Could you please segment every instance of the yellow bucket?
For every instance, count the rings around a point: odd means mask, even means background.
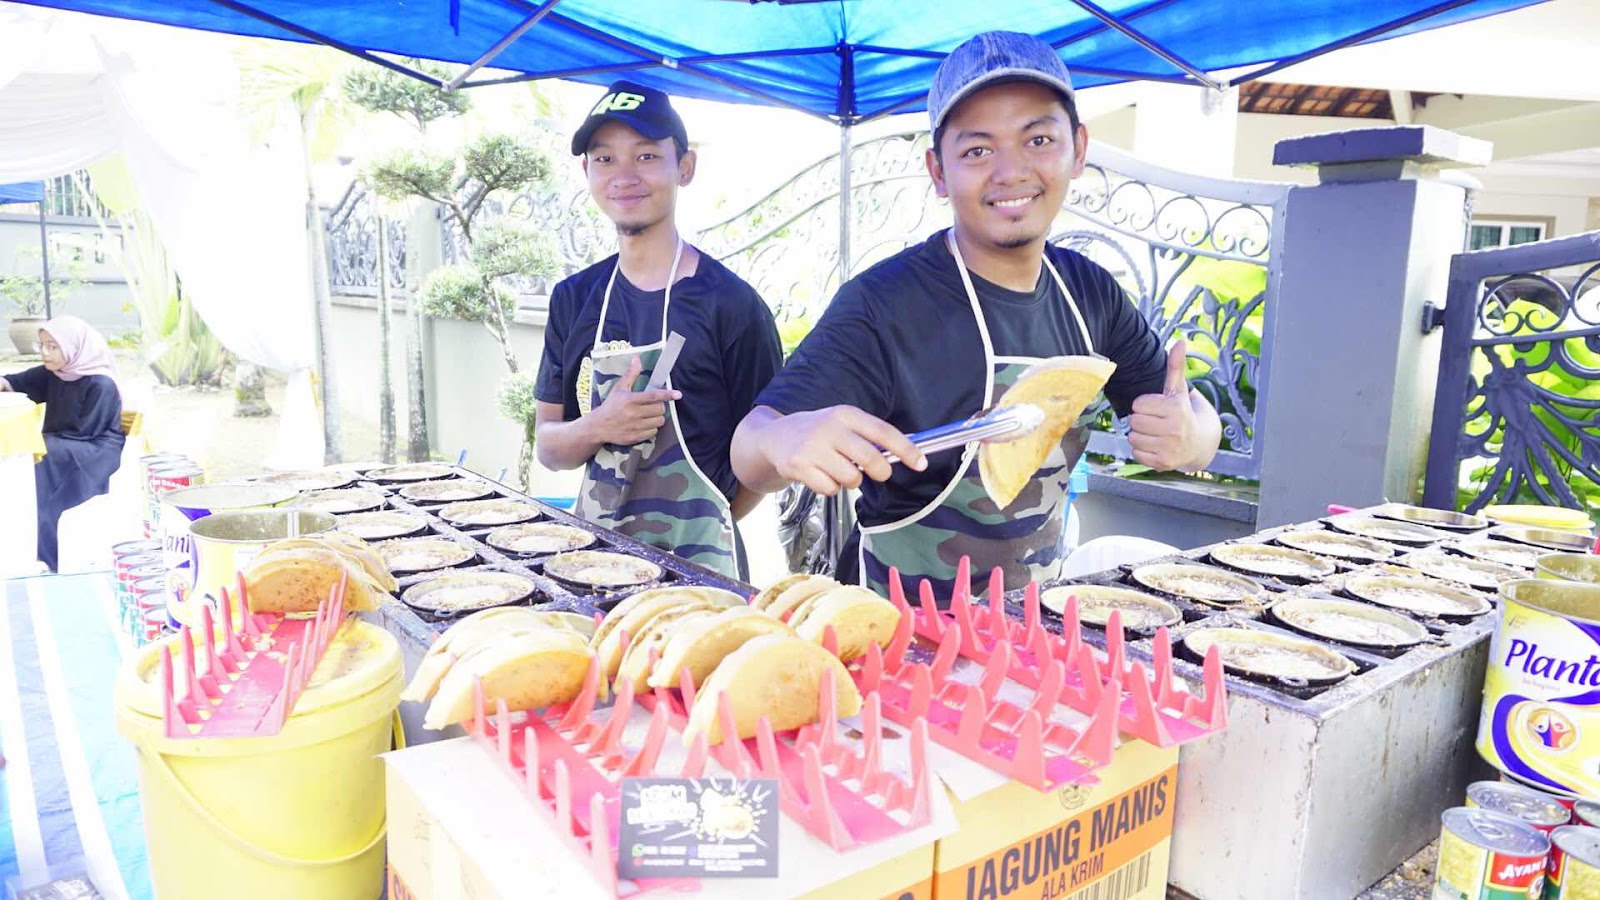
[[[1521,579],[1501,585],[1499,619],[1490,649],[1476,749],[1486,761],[1533,787],[1584,796],[1600,796],[1600,781],[1592,762],[1600,748],[1600,585],[1543,579]]]
[[[383,890],[385,818],[384,768],[378,756],[391,748],[403,670],[399,647],[390,634],[368,623],[352,619],[337,634],[280,733],[268,737],[168,739],[161,716],[159,650],[166,641],[148,645],[119,671],[116,689],[118,728],[138,748],[145,829],[155,893],[164,900],[375,900]]]
[[[1536,574],[1539,579],[1575,582],[1600,585],[1600,556],[1592,554],[1568,553],[1555,553],[1538,559],[1536,565]]]

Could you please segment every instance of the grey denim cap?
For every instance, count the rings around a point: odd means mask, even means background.
[[[1049,44],[1034,36],[1015,32],[992,31],[979,34],[954,49],[941,63],[936,72],[929,90],[927,104],[932,132],[938,130],[952,109],[977,89],[1003,81],[1033,81],[1055,89],[1068,99],[1074,96],[1069,72],[1057,53]]]

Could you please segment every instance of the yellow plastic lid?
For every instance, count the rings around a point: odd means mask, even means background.
[[[398,644],[392,635],[380,627],[358,619],[349,619],[340,629],[328,646],[304,692],[297,698],[290,718],[352,701],[381,688],[404,670]],[[160,691],[160,647],[169,643],[174,651],[174,662],[178,664],[180,642],[176,635],[143,647],[137,656],[125,663],[125,674],[135,674],[135,679],[122,679],[121,703],[146,715],[159,718],[163,715]]]
[[[1583,510],[1527,504],[1523,505],[1492,505],[1484,508],[1481,513],[1490,520],[1499,524],[1513,524],[1593,534],[1593,522]]]

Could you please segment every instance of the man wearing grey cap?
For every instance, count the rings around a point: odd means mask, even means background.
[[[769,492],[796,480],[824,495],[859,486],[858,525],[838,563],[838,576],[885,593],[891,565],[912,583],[929,578],[941,600],[950,598],[960,558],[971,557],[973,574],[985,581],[991,568],[1002,567],[1008,590],[1056,576],[1065,553],[1063,527],[1068,478],[1086,443],[1086,428],[1074,428],[1012,505],[999,509],[982,487],[974,448],[924,457],[905,435],[968,417],[990,406],[1033,363],[1060,356],[1099,354],[1118,366],[1103,391],[1118,414],[1128,417],[1134,458],[1157,469],[1199,469],[1208,464],[1220,443],[1220,422],[1205,398],[1185,386],[1183,341],[1168,351],[1107,271],[1075,252],[1048,244],[1051,226],[1084,162],[1088,134],[1078,119],[1070,76],[1053,47],[1031,36],[991,31],[961,44],[940,64],[927,98],[933,141],[925,162],[938,194],[950,201],[955,226],[865,271],[842,286],[819,323],[764,391],[735,434],[732,459],[742,483]],[[884,450],[906,462],[891,467]]]
[[[761,497],[740,487],[727,455],[733,431],[781,362],[781,347],[772,313],[751,285],[683,240],[675,223],[677,191],[694,179],[696,160],[682,120],[664,92],[622,80],[611,86],[574,135],[571,152],[581,160],[593,200],[616,227],[620,252],[558,283],[552,293],[537,386],[537,455],[546,468],[585,470],[574,511],[584,517],[732,577],[744,577],[735,524]]]

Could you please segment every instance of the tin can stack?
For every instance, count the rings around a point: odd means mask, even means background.
[[[159,637],[167,626],[167,571],[159,540],[138,540],[119,543],[113,547],[114,592],[118,605],[120,626],[141,644]]]
[[[1584,900],[1600,899],[1600,806],[1600,802],[1536,789],[1508,779],[1472,783],[1466,791],[1466,806],[1448,810],[1443,814],[1438,866],[1433,896],[1437,900]]]
[[[143,533],[146,538],[159,537],[160,509],[160,495],[170,490],[204,483],[204,469],[182,454],[170,453],[159,453],[141,457],[140,462],[144,496]]]

